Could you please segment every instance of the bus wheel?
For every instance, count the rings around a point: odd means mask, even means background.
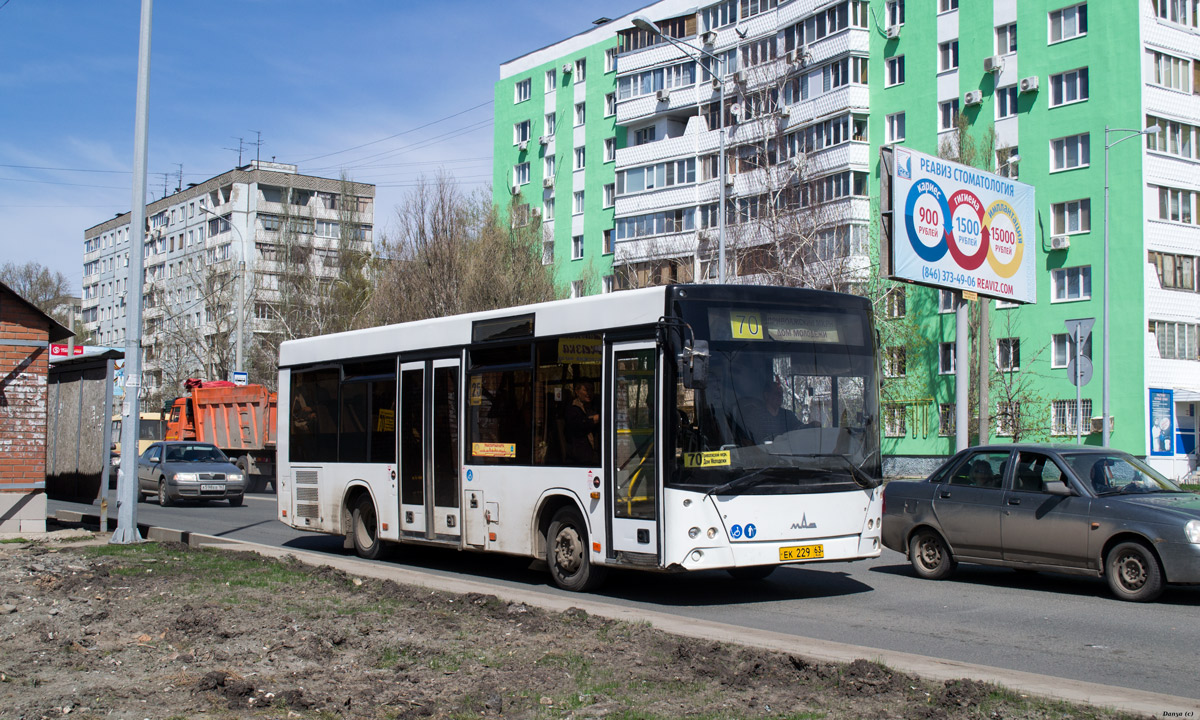
[[[571,591],[588,591],[596,588],[602,583],[606,569],[592,565],[589,558],[587,529],[582,517],[575,509],[570,507],[561,509],[555,513],[547,534],[547,560],[554,582],[561,588]]]
[[[352,523],[354,544],[356,552],[360,557],[374,560],[384,556],[384,541],[378,537],[378,524],[376,510],[371,497],[365,493],[358,498],[353,511]]]

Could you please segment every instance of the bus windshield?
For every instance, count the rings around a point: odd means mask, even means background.
[[[741,306],[703,304],[683,312],[697,339],[708,340],[709,366],[704,387],[689,388],[678,382],[675,389],[676,418],[674,469],[667,485],[719,494],[775,494],[843,491],[880,485],[877,384],[869,316],[865,308]]]

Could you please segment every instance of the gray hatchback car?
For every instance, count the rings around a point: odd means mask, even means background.
[[[236,465],[215,446],[207,443],[180,441],[153,442],[138,459],[138,478],[139,500],[144,496],[156,497],[161,506],[169,506],[180,500],[200,501],[226,499],[232,507],[242,505],[245,491],[244,476]]]
[[[906,554],[919,577],[931,579],[948,578],[959,561],[1105,577],[1114,596],[1128,601],[1151,601],[1160,595],[1165,583],[1200,584],[1200,495],[1183,491],[1140,460],[1122,451],[1081,446],[1006,445],[969,448],[955,455],[924,481],[893,481],[885,486],[882,537],[884,546]]]

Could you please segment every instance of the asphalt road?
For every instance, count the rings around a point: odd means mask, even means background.
[[[629,572],[613,573],[597,596],[622,605],[757,629],[1200,699],[1200,685],[1195,682],[1199,656],[1200,587],[1171,587],[1156,604],[1129,604],[1112,599],[1103,580],[1046,574],[1019,574],[1009,570],[963,565],[948,582],[918,580],[902,555],[885,549],[882,557],[874,561],[784,567],[762,582],[737,582],[721,571],[669,576]],[[232,508],[223,502],[165,508],[141,502],[138,507],[138,522],[269,545],[343,554],[341,538],[296,531],[275,520],[274,494],[248,495],[244,507]],[[570,595],[551,586],[547,573],[530,568],[529,559],[404,546],[392,561],[436,575],[461,577],[558,595]],[[49,514],[61,509],[98,513],[98,506],[49,501]],[[117,517],[115,497],[110,500],[109,517]]]

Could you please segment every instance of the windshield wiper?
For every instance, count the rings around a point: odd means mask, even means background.
[[[856,484],[865,489],[869,489],[879,487],[882,483],[882,478],[873,478],[864,471],[847,456],[843,454],[798,453],[797,453],[794,453],[786,455],[790,457],[827,458],[835,458],[841,460],[850,470],[853,478]],[[865,465],[866,459],[863,460]]]
[[[761,468],[759,469],[726,482],[710,489],[705,493],[705,497],[720,494],[725,494],[732,490],[752,486],[768,478],[759,478],[768,468]]]

